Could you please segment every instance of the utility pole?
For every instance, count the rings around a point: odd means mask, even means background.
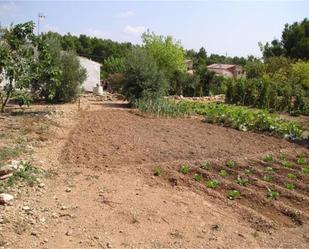
[[[38,21],[37,34],[39,37],[40,33],[40,21],[44,19],[45,17],[46,16],[42,13],[38,13]]]

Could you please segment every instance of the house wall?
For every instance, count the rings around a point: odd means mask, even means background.
[[[79,59],[81,66],[85,68],[87,72],[87,77],[82,86],[82,87],[85,91],[92,92],[94,87],[95,87],[98,85],[100,85],[100,64],[83,57],[79,57]]]

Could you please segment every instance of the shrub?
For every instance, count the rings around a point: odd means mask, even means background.
[[[269,188],[267,188],[267,197],[271,199],[272,200],[273,199],[277,199],[279,196],[279,192],[276,191]]]
[[[76,99],[80,93],[82,84],[86,78],[86,69],[82,68],[78,59],[76,55],[72,52],[62,53],[61,60],[61,70],[60,83],[55,90],[55,94],[52,99],[53,102],[69,102]]]
[[[290,190],[294,190],[295,189],[295,185],[291,183],[287,183],[286,186],[286,188]]]
[[[154,176],[161,176],[163,173],[163,171],[161,167],[159,166],[158,165],[155,169],[154,174]]]
[[[122,92],[128,99],[131,102],[144,98],[147,99],[156,99],[163,96],[167,91],[168,85],[164,73],[158,69],[156,62],[152,57],[147,54],[146,50],[140,48],[138,49],[133,49],[126,59],[126,66],[125,77],[123,85]]]

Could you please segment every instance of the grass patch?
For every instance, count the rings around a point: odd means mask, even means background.
[[[20,144],[19,143],[12,147],[7,146],[0,148],[0,163],[3,163],[11,159],[16,158],[23,154],[25,152],[26,148],[25,144],[24,143]]]
[[[283,167],[288,168],[292,168],[293,166],[293,165],[290,161],[286,160],[283,160],[282,163]]]

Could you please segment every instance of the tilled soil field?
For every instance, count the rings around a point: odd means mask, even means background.
[[[153,180],[156,169],[160,169],[160,176],[156,178],[158,182],[176,187],[185,187],[203,196],[204,199],[228,207],[238,216],[246,221],[250,227],[257,231],[271,234],[274,229],[293,228],[298,228],[308,233],[309,207],[309,175],[302,171],[306,165],[298,165],[297,154],[308,162],[309,158],[308,149],[284,140],[259,134],[238,131],[204,123],[198,118],[174,119],[145,117],[126,109],[115,109],[109,108],[102,111],[86,112],[82,113],[81,120],[77,128],[73,131],[67,144],[63,151],[62,161],[66,164],[98,171],[116,172],[121,171],[131,174],[135,172],[142,173],[143,177]],[[230,190],[237,190],[239,194],[233,201],[227,196]],[[218,184],[213,188],[207,188],[204,183],[215,180]],[[187,164],[189,171],[181,174],[180,167]],[[293,185],[293,190],[286,189],[287,184]],[[227,161],[234,161],[233,165],[227,165]],[[300,242],[299,246],[304,246],[306,242]],[[266,155],[272,155],[269,159],[265,160]]]
[[[40,185],[26,186],[21,183],[11,191],[15,198],[11,206],[0,206],[0,247],[11,248],[192,248],[308,248],[309,244],[308,149],[302,146],[285,140],[249,132],[241,132],[233,129],[207,124],[197,117],[176,119],[146,117],[128,108],[124,102],[107,103],[91,98],[83,98],[81,108],[74,104],[52,107],[60,109],[49,115],[55,124],[48,133],[42,133],[40,127],[45,123],[38,123],[39,130],[34,129],[34,122],[26,117],[29,132],[37,134],[38,140],[33,146],[33,165],[45,170],[45,174],[40,176]],[[230,190],[234,190],[235,197],[230,195]],[[25,124],[11,117],[12,121]]]

